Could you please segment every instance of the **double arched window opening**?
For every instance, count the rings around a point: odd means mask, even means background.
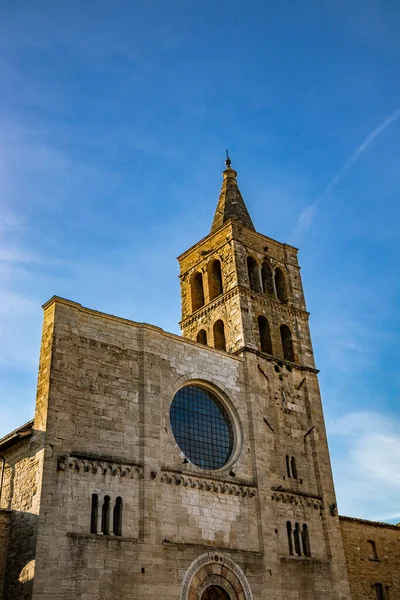
[[[208,293],[208,301],[211,301],[223,293],[223,284],[221,264],[220,259],[215,259],[208,264],[207,271]],[[206,295],[204,289],[203,275],[201,271],[197,271],[192,276],[190,281],[191,299],[191,304],[192,312],[195,312],[204,306],[206,301]]]
[[[247,256],[247,268],[249,284],[250,289],[258,293],[263,293],[273,298],[277,298],[281,303],[287,303],[288,298],[285,277],[281,268],[277,267],[275,270],[271,268],[270,264],[266,261],[262,262],[261,269],[256,259],[252,256]]]
[[[273,355],[272,340],[270,326],[266,317],[260,315],[257,319],[261,353],[262,352]],[[295,361],[295,356],[292,335],[290,328],[283,323],[280,327],[281,342],[283,358],[286,360],[293,362]]]
[[[226,347],[225,328],[223,320],[219,319],[213,324],[213,336],[214,346],[216,349],[226,351]],[[196,341],[201,344],[206,345],[208,344],[207,337],[207,333],[205,329],[201,329],[197,334]]]
[[[287,477],[289,478],[298,479],[296,461],[295,457],[293,456],[286,455],[286,459]]]

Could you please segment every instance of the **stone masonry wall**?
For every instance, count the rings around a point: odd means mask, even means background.
[[[204,548],[218,548],[230,553],[245,568],[257,591],[264,572],[260,569],[261,543],[259,504],[250,449],[252,442],[244,385],[243,360],[166,333],[155,327],[141,325],[85,309],[74,303],[55,299],[44,310],[56,310],[46,422],[46,449],[34,595],[35,600],[62,599],[103,600],[115,597],[132,600],[162,596],[169,600],[179,598],[183,572]],[[227,468],[209,474],[183,459],[170,428],[169,411],[175,392],[187,381],[205,381],[223,396],[239,426],[238,450]],[[123,498],[123,519],[122,536],[90,533],[91,496],[94,492],[102,499],[109,494],[112,506],[117,496]]]
[[[387,600],[395,600],[400,597],[400,527],[386,524],[345,517],[340,517],[341,526],[347,566],[352,596],[352,600],[378,600],[373,585],[381,583]],[[374,542],[376,549],[375,556],[368,541]]]
[[[0,598],[2,598],[6,569],[6,563],[8,547],[9,535],[9,524],[10,512],[0,508]]]
[[[40,459],[32,449],[29,440],[17,443],[4,452],[6,463],[2,494],[2,505],[11,511],[9,519],[10,533],[7,562],[7,570],[4,587],[4,597],[8,600],[23,598],[30,598],[33,581],[37,524],[39,505],[39,487]]]
[[[277,598],[301,599],[305,594],[308,599],[350,598],[339,521],[336,510],[336,502],[317,378],[315,373],[286,365],[278,360],[246,353],[246,370],[251,381],[249,403],[252,409],[254,437],[257,441],[255,460],[260,501],[266,569],[270,575],[266,583],[269,589],[276,589]],[[287,528],[288,520],[293,527],[307,525],[309,534],[311,557],[289,551]],[[297,477],[288,476],[286,455],[296,459]]]
[[[98,313],[61,299],[52,299],[44,309],[54,314],[49,392],[41,401],[46,428],[45,457],[33,600],[108,600],[117,596],[123,600],[152,599],[161,596],[167,600],[175,600],[181,596],[183,580],[192,562],[205,552],[217,552],[233,561],[243,572],[251,588],[254,600],[302,600],[306,592],[309,600],[349,600],[338,516],[329,510],[335,499],[316,373],[282,365],[277,360],[250,353],[236,357],[166,333],[157,328]],[[170,428],[169,411],[174,394],[188,381],[210,386],[223,400],[235,425],[236,445],[232,458],[224,468],[210,473],[185,460]],[[91,497],[94,492],[102,500],[108,494],[112,507],[118,495],[124,500],[122,536],[90,532]],[[286,527],[287,520],[308,524],[312,557],[289,555]],[[285,454],[296,455],[299,473],[297,481],[287,479]]]

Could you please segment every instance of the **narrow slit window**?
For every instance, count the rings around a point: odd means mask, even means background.
[[[296,459],[293,455],[290,460],[291,473],[293,478],[296,479],[298,478],[297,475]]]
[[[207,334],[205,330],[203,329],[199,331],[197,335],[197,342],[203,344],[203,345],[207,345]]]
[[[303,524],[302,533],[301,531],[302,547],[304,556],[309,557],[311,556],[311,550],[310,546],[308,528],[306,524]]]
[[[260,341],[261,351],[272,355],[272,343],[271,339],[270,328],[268,320],[263,316],[258,316],[258,324]]]
[[[123,505],[121,497],[117,497],[116,500],[113,512],[113,531],[114,535],[118,536],[122,536],[122,509]]]
[[[97,533],[98,513],[98,495],[96,494],[92,494],[91,507],[91,519],[90,532],[95,534]]]
[[[109,533],[110,508],[110,496],[106,495],[103,502],[102,509],[101,527],[101,531],[104,535],[108,535]]]
[[[288,544],[289,554],[292,555],[293,555],[293,547],[292,530],[292,526],[290,521],[287,521],[286,528],[287,526],[287,532]]]
[[[222,350],[226,350],[226,344],[225,337],[224,324],[222,320],[217,320],[214,325],[213,329],[214,335],[214,347],[217,349]]]
[[[295,554],[299,556],[301,556],[302,552],[301,551],[301,547],[300,536],[301,538],[300,532],[300,528],[299,523],[296,523],[293,535],[294,539],[294,544]]]
[[[374,541],[370,540],[367,541],[367,542],[369,550],[369,559],[372,560],[376,561],[379,560],[376,548],[376,545]]]
[[[290,458],[287,454],[286,456],[286,462],[287,474],[288,478],[291,478],[291,463]]]

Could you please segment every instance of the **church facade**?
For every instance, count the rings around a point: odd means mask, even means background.
[[[400,589],[388,568],[382,583],[376,559],[362,589],[353,587],[364,561],[359,541],[356,551],[349,530],[358,524],[342,521],[338,515],[320,394],[296,249],[256,232],[228,159],[211,233],[179,257],[182,304],[182,338],[151,326],[91,310],[71,301],[54,297],[45,304],[35,419],[0,441],[0,452],[3,459],[0,504],[0,588],[4,600],[144,600],[357,600],[395,600]],[[389,526],[395,548],[399,529]]]

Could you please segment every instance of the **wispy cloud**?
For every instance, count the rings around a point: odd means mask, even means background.
[[[340,456],[334,453],[333,458],[333,465],[336,476],[336,486],[341,513],[351,516],[361,516],[376,520],[394,520],[399,516],[398,505],[398,496],[400,492],[400,474],[398,468],[400,460],[400,447],[399,422],[393,417],[373,412],[354,412],[329,423],[330,439],[335,441],[335,446],[341,448]]]
[[[400,108],[398,108],[367,136],[363,142],[348,159],[319,196],[305,209],[302,212],[299,217],[292,237],[294,244],[299,244],[304,238],[307,232],[311,226],[315,218],[317,206],[328,194],[334,190],[347,174],[352,166],[382,132],[386,130],[389,126],[399,119],[400,115]]]

